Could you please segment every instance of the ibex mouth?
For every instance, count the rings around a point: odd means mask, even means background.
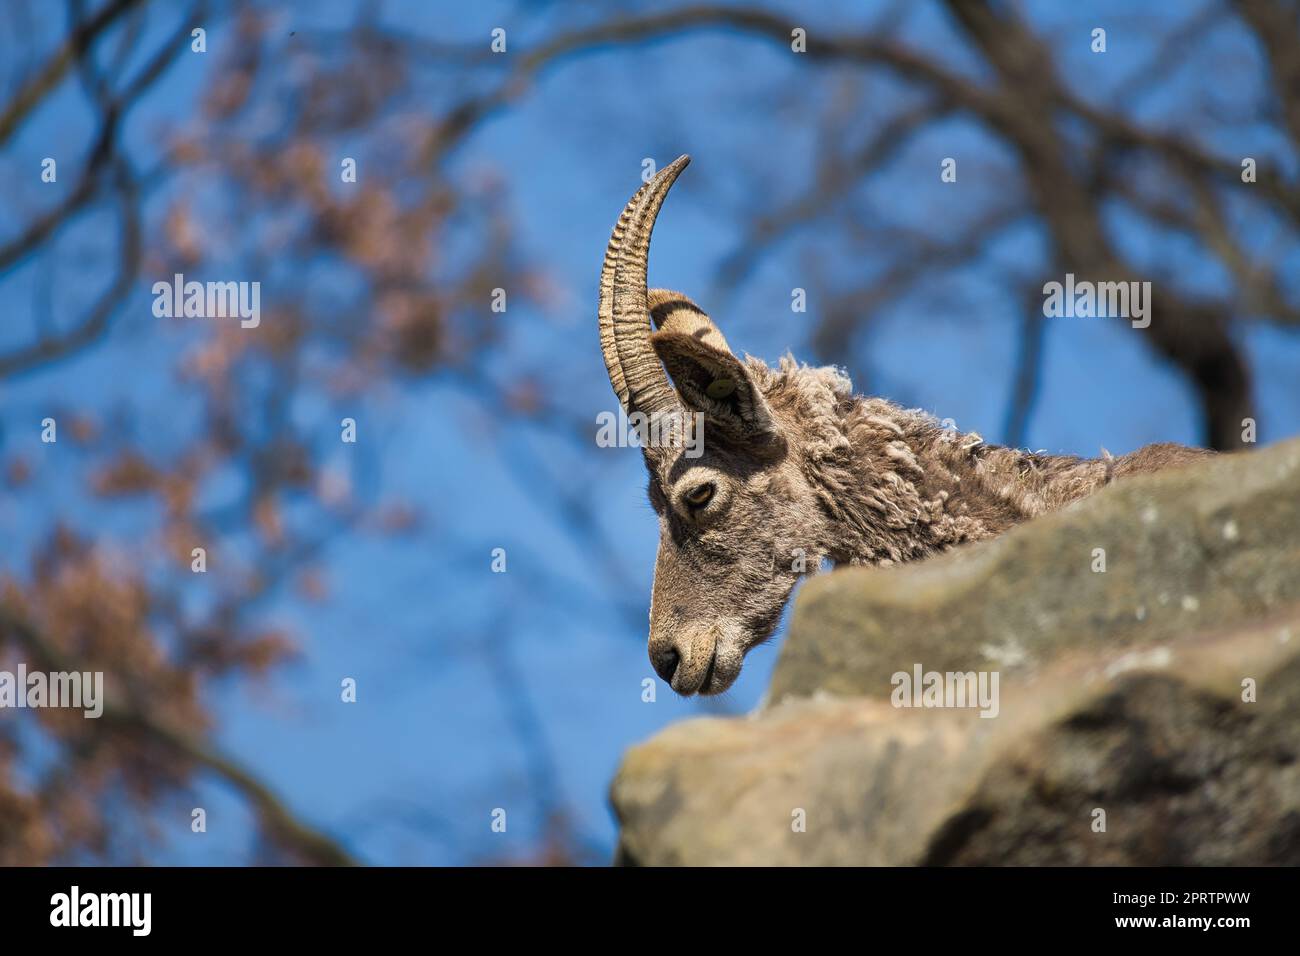
[[[700,679],[695,679],[694,674],[687,667],[679,667],[670,685],[677,694],[687,697],[697,694],[711,694],[710,685],[714,678],[717,658],[716,646]]]
[[[743,656],[733,645],[720,639],[715,645],[701,679],[697,685],[692,688],[685,686],[674,686],[674,690],[683,696],[692,696],[696,694],[707,696],[721,694],[730,688],[738,678],[742,668]]]
[[[705,678],[698,690],[699,695],[710,696],[720,694],[728,690],[735,682],[739,676],[741,669],[741,661],[739,657],[733,657],[727,653],[726,648],[720,647],[710,662]]]
[[[713,679],[717,662],[717,653],[716,648],[710,659],[704,678],[699,688],[698,693],[706,695],[711,693],[711,686]]]

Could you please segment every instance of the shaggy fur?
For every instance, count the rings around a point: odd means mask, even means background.
[[[690,444],[644,448],[651,502],[660,520],[660,540],[651,602],[649,653],[656,670],[680,695],[720,693],[738,677],[745,652],[769,638],[799,577],[817,570],[825,558],[837,563],[887,565],[926,558],[966,542],[984,539],[1090,494],[1111,481],[1192,461],[1212,453],[1170,444],[1151,445],[1125,456],[1090,459],[1035,453],[990,445],[974,434],[945,429],[933,416],[876,398],[854,396],[848,379],[836,369],[803,366],[787,355],[775,369],[754,358],[738,359],[705,312],[678,292],[645,289],[645,263],[651,226],[663,196],[686,161],[684,156],[634,196],[615,230],[602,281],[602,340],[611,381],[629,411],[703,419],[703,454],[688,454]],[[641,323],[630,321],[628,310],[639,302]],[[623,229],[635,247],[619,249]],[[650,333],[646,312],[658,331]]]
[[[991,537],[1015,525],[1079,499],[1118,478],[1192,461],[1213,453],[1170,443],[1151,445],[1117,458],[1105,453],[1098,459],[1043,454],[987,444],[976,434],[946,429],[929,413],[904,409],[883,399],[853,396],[849,380],[835,369],[803,367],[787,355],[775,371],[758,359],[748,358],[747,370],[782,420],[801,422],[804,470],[818,492],[821,509],[834,519],[837,535],[823,550],[837,563],[886,565],[936,554],[960,543]]]

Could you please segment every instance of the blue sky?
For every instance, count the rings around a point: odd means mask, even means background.
[[[760,700],[780,642],[754,651],[737,686],[718,705],[679,700],[660,683],[654,703],[642,701],[646,635],[625,609],[648,598],[657,533],[638,453],[622,449],[576,448],[534,428],[498,422],[458,386],[435,378],[367,391],[355,411],[379,496],[417,500],[434,520],[432,532],[412,540],[340,539],[326,556],[334,598],[323,608],[279,600],[265,612],[303,635],[302,657],[262,684],[217,687],[211,699],[221,745],[266,778],[296,810],[374,864],[454,863],[524,852],[542,824],[527,786],[527,759],[513,720],[526,720],[544,743],[559,790],[592,845],[608,854],[616,836],[605,793],[623,750],[668,724],[702,713],[747,711]],[[694,160],[665,206],[655,236],[650,282],[694,293],[712,310],[734,348],[774,360],[787,349],[805,357],[820,302],[814,293],[806,316],[789,311],[790,291],[821,270],[830,284],[850,283],[878,268],[869,255],[844,256],[813,228],[777,245],[737,289],[715,301],[718,267],[736,247],[751,216],[794,196],[810,174],[819,108],[843,77],[797,61],[777,46],[712,30],[664,42],[592,52],[546,72],[520,104],[488,121],[455,153],[452,169],[492,168],[502,175],[523,252],[559,289],[554,307],[511,307],[489,368],[501,379],[534,374],[552,385],[555,400],[586,422],[614,407],[595,331],[595,290],[604,243],[648,156],[662,164],[687,151]],[[1043,261],[1045,237],[1028,221],[993,238],[975,261],[882,310],[839,361],[853,370],[858,389],[924,408],[997,441],[1006,419],[1021,304],[1003,279]],[[1078,454],[1120,453],[1157,439],[1195,443],[1199,429],[1189,388],[1128,330],[1105,320],[1061,319],[1048,323],[1042,389],[1028,431],[1028,446]],[[107,340],[81,358],[0,385],[0,453],[44,454],[34,424],[53,403],[105,412],[121,401],[135,409],[140,433],[159,437],[187,427],[187,399],[168,370],[177,344],[159,333],[150,312],[146,275]],[[846,202],[855,213],[903,225],[954,221],[990,188],[1019,189],[1012,157],[970,122],[953,120],[920,137]],[[1086,14],[1041,1],[1026,6],[1043,34],[1062,38],[1059,70],[1098,102],[1146,53],[1179,4],[1153,4],[1139,17],[1123,3],[1094,4]],[[385,4],[392,28],[446,41],[479,42],[500,25],[519,46],[596,8],[438,3]],[[10,310],[1,341],[16,340],[39,322],[42,283],[53,288],[53,314],[69,313],[92,294],[72,279],[114,239],[115,220],[102,214],[68,235],[53,278],[39,258],[3,278]],[[85,142],[89,114],[72,84],[20,133],[0,163],[16,209],[41,208],[46,199],[29,170],[51,151],[75,154]],[[1300,433],[1300,336],[1256,326],[1242,332],[1253,363],[1263,443]],[[249,859],[252,833],[247,813],[220,784],[205,782],[199,800],[209,811],[209,833],[190,834],[188,807],[163,820],[162,862],[238,863]],[[545,497],[532,493],[519,462],[558,477],[588,502],[636,593],[616,600],[603,593],[610,580]],[[184,56],[133,115],[128,141],[145,166],[162,121],[185,122],[212,60]],[[1213,291],[1221,280],[1174,240],[1134,227],[1120,237],[1153,272]],[[4,567],[21,569],[33,533],[73,495],[57,462],[48,464],[47,510],[35,516],[0,501]],[[909,5],[903,33],[916,46],[943,52],[951,69],[979,69],[954,43],[952,29],[929,5]],[[1133,99],[1134,115],[1157,120],[1186,101],[1214,93],[1214,82],[1192,67],[1177,71],[1162,90]],[[818,3],[809,30],[865,26],[883,4]],[[322,2],[282,14],[286,30],[346,24],[351,5]],[[1283,146],[1270,130],[1246,126],[1224,150],[1282,157]],[[862,106],[864,126],[901,89],[875,78]],[[505,705],[496,689],[503,665],[522,676],[520,710]],[[1204,50],[1255,62],[1248,39],[1225,34]],[[126,539],[143,516],[125,507],[99,520]],[[941,185],[938,160],[951,154],[976,174]],[[1110,49],[1104,58],[1088,53],[1087,36],[1094,21],[1108,27]],[[358,704],[338,702],[340,676],[358,679]],[[490,813],[500,806],[510,815],[506,834],[490,832]],[[507,549],[509,572],[490,573],[491,550]],[[757,169],[771,188],[746,196],[742,186]],[[293,412],[307,423],[329,416],[306,401]],[[208,36],[211,51],[232,38],[221,25]],[[770,4],[801,17],[802,4]]]

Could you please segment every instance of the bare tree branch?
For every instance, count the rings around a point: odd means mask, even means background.
[[[1280,110],[1294,146],[1300,149],[1300,10],[1295,3],[1281,3],[1276,0],[1234,0],[1234,6],[1254,31],[1267,53],[1272,72]]]
[[[271,789],[235,761],[210,746],[132,703],[111,698],[105,702],[100,721],[105,728],[119,728],[143,737],[211,771],[235,788],[254,808],[263,827],[269,836],[307,862],[318,865],[355,865],[353,857],[332,839],[299,820]],[[81,670],[26,620],[0,603],[0,629],[12,636],[34,659],[55,673]]]
[[[119,211],[122,232],[115,279],[99,297],[83,319],[66,331],[42,337],[33,343],[0,355],[0,379],[27,372],[72,353],[97,339],[107,328],[111,317],[121,306],[137,276],[141,260],[141,229],[134,182],[124,164],[117,164],[114,177],[119,195]]]
[[[64,77],[91,48],[96,40],[125,14],[140,4],[142,0],[112,0],[88,20],[75,26],[61,46],[29,82],[19,89],[0,113],[0,145],[4,144],[38,104],[59,85]]]

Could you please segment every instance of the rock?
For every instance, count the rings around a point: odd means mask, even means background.
[[[801,593],[769,694],[773,701],[817,691],[888,697],[891,674],[918,661],[938,671],[999,667],[1005,676],[1043,664],[1065,648],[1111,648],[1156,644],[1188,632],[1256,618],[1300,600],[1300,440],[1258,452],[1225,456],[1200,465],[1124,481],[1068,508],[1026,524],[997,539],[921,563],[886,569],[852,568],[809,580]],[[1105,573],[1092,571],[1097,548],[1104,549]]]
[[[1300,440],[1255,453],[1227,456],[1178,471],[1124,481],[1062,512],[1030,522],[1007,535],[922,564],[885,569],[846,569],[812,580],[800,595],[766,708],[747,717],[684,721],[628,752],[611,790],[621,829],[619,858],[624,863],[708,865],[1093,864],[1300,864]],[[976,708],[895,707],[893,674],[926,671],[998,674],[997,716],[982,718]],[[1094,572],[1094,548],[1105,548],[1105,572]]]

